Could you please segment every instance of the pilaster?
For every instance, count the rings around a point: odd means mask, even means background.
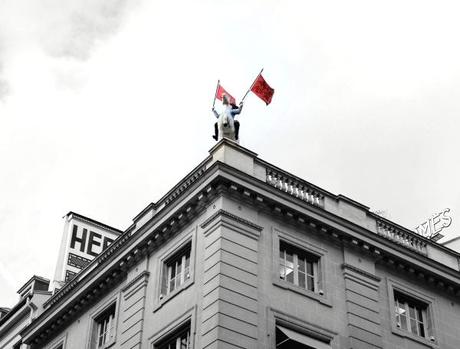
[[[205,243],[204,282],[201,326],[202,348],[258,348],[258,294],[257,289],[258,267],[258,239],[262,228],[250,222],[223,210],[220,210],[202,224]]]
[[[381,328],[381,323],[379,311],[379,288],[380,278],[375,275],[375,265],[373,261],[362,255],[358,257],[353,251],[346,248],[344,252],[345,262],[342,266],[345,285],[345,295],[347,311],[349,337],[351,349],[368,349],[383,348],[383,344]]]
[[[122,299],[120,313],[120,348],[124,349],[141,348],[142,342],[142,336],[144,316],[146,296],[146,291],[149,272],[145,271],[142,271],[126,285],[122,291]]]

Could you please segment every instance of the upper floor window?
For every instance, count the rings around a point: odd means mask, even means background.
[[[164,340],[157,345],[155,345],[155,349],[192,349],[190,330],[190,324],[185,325],[187,326],[181,328],[173,333]]]
[[[190,266],[191,246],[191,242],[190,242],[171,257],[164,261],[162,271],[161,293],[160,298],[173,292],[181,287],[184,283],[190,279]]]
[[[429,306],[427,303],[417,300],[400,292],[395,290],[394,293],[394,301],[396,324],[397,327],[403,330],[418,336],[431,339],[432,333],[432,326],[430,317]]]
[[[322,292],[320,290],[319,263],[320,257],[316,255],[286,243],[284,241],[280,241],[280,249],[279,274],[281,279],[307,290],[317,293]]]
[[[114,303],[102,312],[101,314],[94,318],[92,341],[91,349],[96,349],[105,348],[113,343],[115,339],[115,320],[116,304]]]

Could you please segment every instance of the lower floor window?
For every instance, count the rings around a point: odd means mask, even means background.
[[[155,348],[162,349],[192,349],[190,330],[190,326],[189,324],[174,332],[172,335],[167,337],[166,339],[155,346]]]
[[[331,349],[330,344],[296,331],[277,325],[276,328],[276,348],[283,349]]]
[[[403,330],[418,336],[426,338],[430,338],[432,336],[431,332],[432,328],[430,315],[428,307],[428,304],[410,297],[398,291],[394,291],[395,318],[397,327]]]

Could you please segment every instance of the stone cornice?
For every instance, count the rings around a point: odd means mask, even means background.
[[[201,228],[205,228],[213,221],[218,217],[221,216],[227,217],[241,224],[260,232],[264,228],[256,224],[231,213],[225,210],[221,209],[220,209],[210,217],[204,222],[201,224]]]
[[[372,280],[376,282],[380,282],[381,280],[381,278],[377,276],[359,268],[349,264],[345,263],[342,264],[342,268],[346,273],[349,269],[350,270],[354,272]]]

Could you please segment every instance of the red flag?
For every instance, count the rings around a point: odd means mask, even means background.
[[[251,91],[264,101],[267,105],[271,103],[272,97],[274,93],[274,89],[270,87],[260,73],[259,75],[251,88]]]
[[[236,102],[235,98],[228,93],[219,83],[216,92],[216,96],[215,98],[219,99],[221,101],[224,94],[226,95],[228,99],[230,104],[236,104]]]

